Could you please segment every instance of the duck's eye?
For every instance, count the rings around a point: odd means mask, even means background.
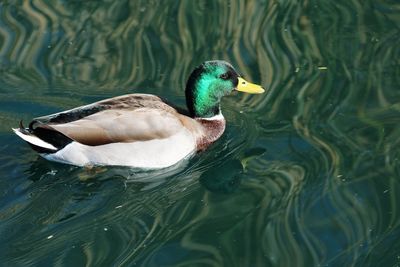
[[[220,78],[226,80],[230,78],[230,77],[229,73],[224,73],[220,75]]]

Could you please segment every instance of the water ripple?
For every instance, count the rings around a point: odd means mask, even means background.
[[[389,1],[340,1],[325,3],[317,1],[164,1],[57,1],[0,2],[0,112],[2,141],[0,193],[1,243],[0,256],[8,265],[125,266],[314,266],[318,265],[349,266],[395,266],[398,262],[400,218],[399,199],[399,89],[399,4]],[[209,149],[179,166],[160,172],[145,173],[124,168],[97,168],[89,170],[50,163],[36,157],[10,134],[10,130],[19,120],[62,110],[110,96],[137,91],[159,94],[183,104],[184,86],[191,70],[202,61],[217,58],[229,60],[245,78],[261,84],[270,90],[266,96],[235,95],[223,100],[223,111],[228,123],[225,135]]]

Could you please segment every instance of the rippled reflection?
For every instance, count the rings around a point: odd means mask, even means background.
[[[394,1],[218,1],[4,1],[0,3],[0,117],[2,121],[0,155],[0,256],[3,265],[16,266],[111,266],[395,266],[399,264],[400,207],[399,126],[400,118],[399,17],[400,5]],[[264,85],[270,92],[264,97],[236,95],[225,99],[222,104],[228,127],[224,137],[208,150],[172,169],[149,173],[123,168],[97,168],[89,170],[48,162],[38,158],[9,131],[20,121],[69,108],[103,98],[131,92],[156,93],[183,105],[183,88],[191,70],[202,61],[216,58],[228,60],[248,79]]]

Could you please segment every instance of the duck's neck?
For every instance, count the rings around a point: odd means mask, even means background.
[[[197,118],[210,119],[219,115],[221,115],[221,112],[219,99],[214,101],[209,99],[207,103],[197,97],[194,96],[188,99],[187,97],[187,106],[190,114],[192,118]]]
[[[220,109],[218,114],[217,112],[217,114],[212,116],[213,117],[205,117],[195,118],[196,120],[203,121],[201,120],[210,121],[223,121],[221,120],[225,121],[225,119],[221,112],[220,113]]]

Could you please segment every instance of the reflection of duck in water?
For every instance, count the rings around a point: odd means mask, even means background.
[[[243,175],[246,171],[246,168],[248,161],[255,157],[261,156],[266,150],[263,148],[254,148],[244,152],[239,158],[229,159],[209,169],[202,174],[199,180],[202,185],[207,189],[212,192],[217,193],[232,193],[237,189],[241,182]]]
[[[186,100],[189,114],[184,114],[169,105],[157,96],[145,94],[131,94],[108,99],[63,112],[34,119],[27,128],[21,127],[13,130],[16,134],[29,143],[34,150],[47,159],[80,166],[89,165],[115,165],[145,168],[162,168],[170,166],[197,151],[202,150],[221,136],[225,128],[225,120],[220,111],[220,98],[229,94],[234,90],[251,93],[261,93],[265,91],[261,87],[247,82],[241,78],[229,63],[222,61],[208,61],[197,67],[189,77],[186,87]]]

